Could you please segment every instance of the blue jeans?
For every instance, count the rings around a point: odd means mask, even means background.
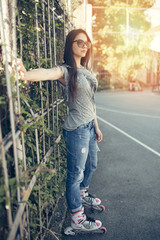
[[[80,194],[80,189],[83,189],[89,187],[93,172],[96,170],[97,164],[97,153],[98,147],[95,138],[94,123],[94,119],[92,121],[86,124],[82,125],[76,129],[72,131],[68,131],[63,128],[63,133],[66,144],[67,154],[67,171],[66,192],[66,196],[69,209],[71,212],[75,212],[81,209],[82,205]]]

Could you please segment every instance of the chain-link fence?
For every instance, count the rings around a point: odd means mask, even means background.
[[[12,66],[17,60],[17,56],[22,58],[25,66],[28,70],[39,67],[50,68],[57,64],[61,64],[62,62],[65,35],[71,27],[66,11],[66,7],[61,1],[51,0],[18,0],[16,4],[15,0],[0,0],[0,28],[1,32],[0,61],[0,159],[0,216],[0,239],[45,239],[45,233],[49,226],[60,196],[64,189],[64,184],[66,173],[65,150],[61,132],[63,121],[67,111],[57,82],[53,81],[25,83],[18,80],[17,68],[14,66],[15,76],[11,73],[13,72]]]

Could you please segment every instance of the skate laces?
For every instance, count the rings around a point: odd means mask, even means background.
[[[94,218],[90,217],[89,218],[86,214],[86,221],[92,222],[91,223],[96,221]]]
[[[88,193],[87,195],[82,198],[82,202],[83,200],[92,206],[93,205],[99,205],[101,202],[101,200]]]
[[[90,204],[91,208],[93,207],[94,199],[93,195],[89,194],[87,195],[89,196],[84,197],[84,200],[88,203]]]
[[[99,220],[95,220],[94,218],[90,217],[89,217],[83,213],[83,209],[81,209],[81,210],[75,213],[73,213],[71,214],[72,218],[71,225],[74,229],[82,229],[87,231],[88,230],[94,230],[99,228],[102,224]]]
[[[94,229],[98,228],[101,224],[102,223],[98,220],[96,220],[93,218],[86,216],[86,220],[83,222],[83,226],[87,229]]]

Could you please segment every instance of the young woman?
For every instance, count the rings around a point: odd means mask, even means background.
[[[88,190],[92,175],[97,166],[97,149],[98,151],[97,142],[102,141],[102,134],[98,126],[96,115],[96,111],[94,99],[94,94],[98,84],[96,79],[88,69],[88,66],[92,51],[92,44],[86,32],[80,28],[76,30],[73,30],[67,35],[64,54],[64,64],[61,66],[55,67],[51,69],[45,69],[41,68],[30,71],[26,71],[21,60],[18,60],[18,68],[20,79],[26,81],[31,81],[58,80],[65,86],[65,93],[67,102],[69,109],[69,113],[65,121],[63,128],[64,140],[65,138],[67,153],[67,172],[66,195],[68,206],[71,213],[71,225],[73,229],[80,229],[90,231],[100,228],[102,224],[98,219],[94,221],[87,218],[84,212],[83,204],[87,204],[88,202],[92,202],[92,205],[98,205],[102,202],[99,198],[94,198],[88,194]]]

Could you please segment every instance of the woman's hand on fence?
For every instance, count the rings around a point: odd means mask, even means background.
[[[25,81],[26,80],[25,77],[26,72],[27,72],[25,67],[24,67],[23,63],[21,59],[17,59],[17,63],[18,77],[20,80]]]

